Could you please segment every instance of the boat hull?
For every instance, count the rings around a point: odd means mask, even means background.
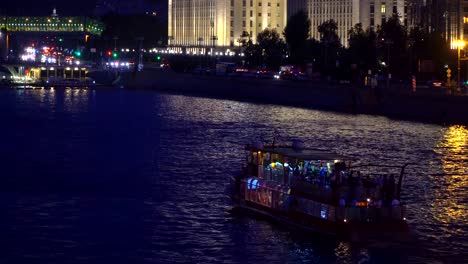
[[[299,211],[291,210],[287,213],[270,208],[248,201],[238,198],[233,197],[233,210],[239,212],[245,213],[260,217],[277,223],[284,227],[302,232],[332,236],[337,238],[354,242],[365,242],[373,240],[377,240],[408,241],[408,226],[406,221],[400,221],[377,223],[366,223],[352,222],[332,221],[326,220],[311,216]]]

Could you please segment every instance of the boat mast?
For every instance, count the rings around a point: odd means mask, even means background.
[[[409,165],[413,163],[407,163],[405,164],[401,167],[401,170],[399,178],[397,187],[397,191],[396,195],[397,199],[400,199],[401,189],[403,179],[404,175],[405,168]]]

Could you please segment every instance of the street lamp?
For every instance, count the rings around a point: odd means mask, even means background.
[[[118,50],[117,49],[117,40],[120,39],[116,36],[113,37],[114,43],[114,51]]]
[[[390,84],[391,73],[390,70],[390,47],[394,42],[390,39],[388,39],[382,38],[382,40],[387,46],[387,89],[389,88]]]
[[[456,86],[459,91],[460,88],[460,73],[461,69],[460,62],[460,50],[463,49],[466,44],[467,43],[463,40],[458,40],[454,42],[454,44],[457,48],[457,86]]]

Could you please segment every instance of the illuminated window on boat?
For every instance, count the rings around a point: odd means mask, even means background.
[[[253,190],[257,189],[258,185],[258,179],[253,178],[249,178],[251,179],[248,179],[247,188],[249,190]]]
[[[258,181],[258,179],[253,179],[252,184],[252,189],[257,189]]]
[[[321,211],[320,215],[322,219],[326,219],[327,217],[327,208],[322,207],[321,210]]]
[[[251,184],[253,179],[251,178],[249,178],[247,184],[247,189],[251,190],[249,189],[251,189]]]

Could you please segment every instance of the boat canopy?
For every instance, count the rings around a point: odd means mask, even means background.
[[[263,148],[261,151],[280,154],[280,155],[285,156],[292,158],[296,158],[302,160],[354,160],[353,158],[347,157],[326,151],[314,149],[298,149],[281,147],[275,148]]]

